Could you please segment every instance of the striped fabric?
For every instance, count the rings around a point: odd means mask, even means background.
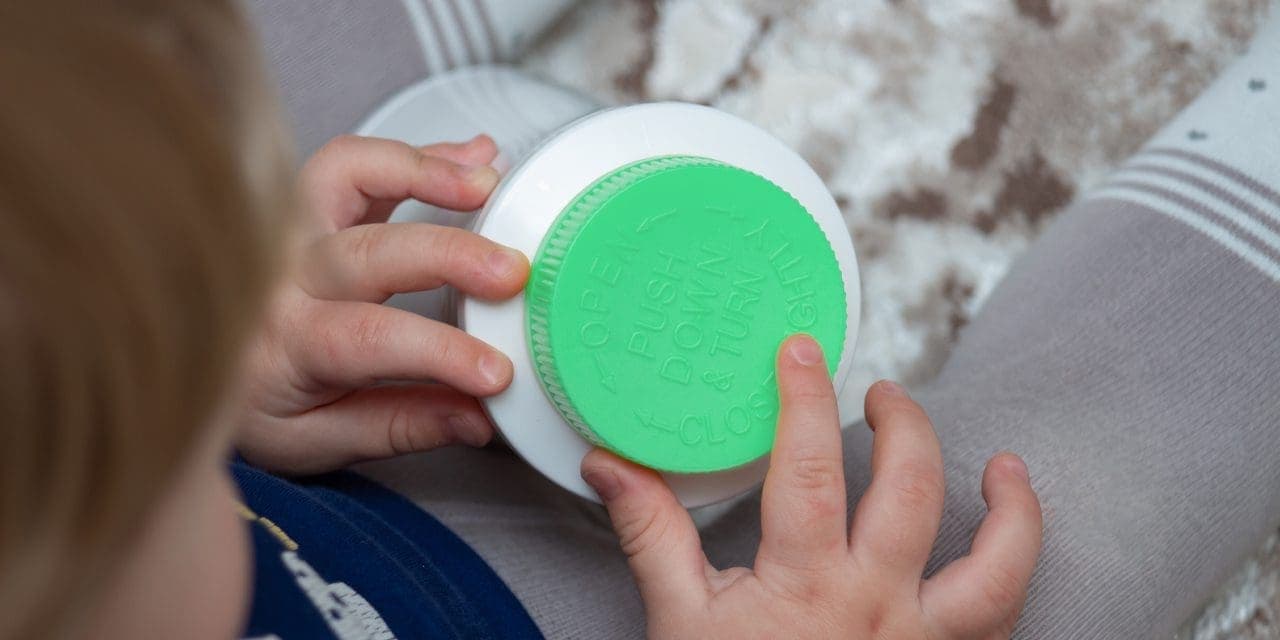
[[[571,5],[575,0],[363,0],[356,2],[304,0],[247,0],[246,7],[263,40],[267,58],[281,92],[301,157],[307,157],[334,136],[354,130],[360,122],[391,96],[424,79],[461,67],[513,61]],[[500,105],[505,98],[476,96]]]
[[[1141,205],[1164,214],[1197,230],[1237,255],[1276,281],[1280,281],[1280,193],[1232,166],[1196,152],[1172,147],[1156,147],[1144,151],[1130,160],[1092,195],[1092,199],[1113,199]]]
[[[487,2],[483,0],[402,0],[422,47],[425,63],[431,74],[465,66],[494,62],[505,59],[512,53],[505,50],[497,35]]]
[[[1222,73],[1212,86],[1156,135],[1149,144],[1090,196],[1095,199],[1112,199],[1145,206],[1189,226],[1245,261],[1275,282],[1280,282],[1280,76],[1276,75],[1275,60],[1280,59],[1280,20],[1274,19],[1264,25],[1242,57]]]

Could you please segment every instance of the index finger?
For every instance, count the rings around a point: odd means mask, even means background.
[[[373,206],[393,204],[412,198],[428,204],[459,211],[474,210],[483,204],[499,179],[497,172],[487,165],[466,164],[426,152],[431,148],[419,148],[400,141],[356,136],[342,136],[325,145],[302,169],[301,183],[309,205],[320,209],[334,231],[364,222],[377,222],[389,215],[393,206]],[[462,151],[454,148],[444,155],[459,158],[467,157]]]
[[[780,408],[773,450],[762,494],[762,536],[756,564],[757,570],[772,565],[788,569],[805,571],[830,567],[833,559],[847,552],[846,514],[847,510],[841,436],[836,399],[820,345],[811,337],[797,334],[784,342],[777,359],[777,368]]]

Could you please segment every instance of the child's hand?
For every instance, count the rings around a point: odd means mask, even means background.
[[[356,462],[429,449],[456,442],[479,446],[489,441],[494,431],[474,397],[493,395],[509,385],[513,369],[509,358],[457,328],[380,304],[394,293],[432,289],[447,283],[472,296],[503,300],[521,291],[530,269],[525,256],[465,230],[422,224],[385,224],[395,206],[409,197],[458,211],[481,207],[499,178],[488,165],[497,152],[492,139],[482,136],[467,143],[416,148],[398,142],[352,137],[338,138],[315,155],[302,170],[301,189],[309,225],[289,278],[272,302],[264,332],[251,350],[247,411],[238,440],[238,450],[250,462],[275,471],[299,474],[321,472]],[[403,381],[404,385],[375,385],[387,381]]]
[[[597,449],[583,460],[583,475],[604,499],[645,603],[651,638],[928,638],[933,640],[1007,638],[1016,622],[1040,548],[1041,512],[1023,463],[1011,454],[998,455],[988,463],[981,484],[990,511],[973,540],[971,553],[923,581],[922,574],[940,524],[945,481],[939,444],[926,413],[896,385],[880,382],[867,393],[866,415],[876,435],[871,462],[874,479],[857,507],[849,533],[840,435],[835,398],[819,346],[808,337],[792,337],[780,351],[777,366],[781,405],[773,454],[762,497],[762,537],[753,568],[714,569],[704,556],[694,524],[659,476]]]

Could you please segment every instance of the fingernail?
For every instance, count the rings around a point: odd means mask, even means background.
[[[792,358],[801,365],[810,366],[817,364],[822,361],[822,352],[820,347],[812,337],[805,335],[801,335],[791,339],[789,343],[789,352]]]
[[[502,355],[495,352],[488,352],[481,356],[478,363],[478,368],[479,372],[487,384],[495,387],[505,382],[507,377],[507,373],[509,368],[506,358]]]
[[[466,180],[475,187],[486,192],[492,191],[499,181],[499,175],[497,171],[488,165],[470,167],[466,173]]]
[[[523,255],[511,249],[499,248],[491,252],[488,257],[489,266],[491,273],[500,279],[505,279],[512,275],[523,258]]]
[[[597,468],[592,468],[583,471],[583,479],[599,496],[603,500],[607,502],[613,500],[622,493],[622,486],[617,474],[610,470]]]
[[[473,447],[481,447],[486,445],[492,437],[492,429],[486,425],[479,424],[475,417],[464,414],[455,414],[449,416],[446,420],[447,425],[451,432],[460,442]]]
[[[884,394],[891,395],[905,396],[908,395],[906,389],[896,382],[889,380],[882,380],[876,383],[876,386],[879,392]]]
[[[1004,460],[1003,463],[1008,471],[1025,481],[1029,481],[1029,471],[1025,461],[1015,454],[1009,453],[1003,455]]]

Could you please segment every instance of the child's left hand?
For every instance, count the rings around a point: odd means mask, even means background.
[[[495,300],[509,298],[521,291],[530,269],[525,256],[465,230],[419,223],[385,224],[396,204],[411,198],[458,211],[481,207],[499,178],[489,164],[497,153],[493,141],[484,135],[463,144],[443,144],[417,148],[398,142],[349,136],[337,139],[316,154],[303,169],[300,180],[307,225],[303,240],[281,289],[272,300],[263,332],[251,347],[246,409],[237,438],[238,451],[251,463],[274,471],[295,474],[324,472],[363,460],[383,458],[460,442],[478,447],[490,441],[494,431],[475,398],[499,393],[511,382],[512,364],[506,356],[455,327],[381,304],[394,293],[427,290],[449,283],[469,295]],[[389,380],[407,384],[378,385]]]

